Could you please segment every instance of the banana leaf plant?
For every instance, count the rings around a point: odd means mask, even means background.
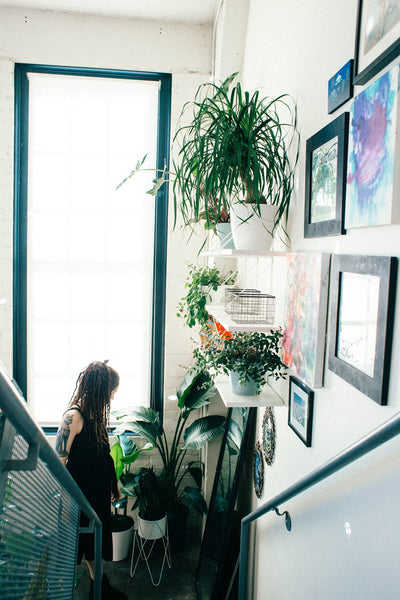
[[[159,477],[167,492],[167,511],[174,510],[177,505],[183,504],[203,514],[208,510],[201,492],[201,485],[203,472],[201,462],[196,460],[185,461],[188,450],[197,450],[223,433],[225,418],[219,415],[214,415],[197,418],[190,425],[186,424],[189,418],[194,411],[209,404],[210,400],[215,394],[215,390],[212,380],[207,372],[194,368],[186,375],[176,394],[179,413],[172,439],[168,439],[162,424],[159,412],[147,407],[141,406],[114,412],[113,416],[122,422],[115,428],[114,435],[120,435],[130,432],[143,438],[158,451],[163,465]],[[129,482],[121,475],[122,491],[127,494],[134,496],[138,491],[137,481],[134,476]],[[183,486],[183,480],[187,473],[191,475],[196,486]]]

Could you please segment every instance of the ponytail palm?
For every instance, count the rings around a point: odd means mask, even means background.
[[[175,220],[179,210],[186,226],[204,217],[210,228],[236,201],[253,203],[255,212],[260,214],[260,204],[265,202],[277,206],[277,215],[274,228],[286,222],[294,181],[294,170],[298,156],[298,138],[296,128],[296,110],[287,94],[272,98],[261,98],[259,91],[252,92],[243,91],[240,82],[230,88],[237,74],[233,74],[220,85],[207,83],[200,86],[193,101],[185,105],[183,114],[189,110],[193,112],[191,122],[179,128],[174,139],[179,148],[178,157],[174,164],[175,177],[174,182]]]
[[[196,450],[223,433],[224,416],[214,415],[197,418],[190,425],[186,424],[192,412],[208,404],[210,399],[216,392],[209,374],[198,370],[192,370],[186,376],[177,392],[177,398],[179,413],[174,433],[171,442],[167,437],[158,412],[150,408],[142,406],[114,413],[115,418],[124,420],[115,428],[114,435],[120,435],[128,431],[143,438],[157,450],[161,458],[163,467],[159,477],[168,491],[168,502],[169,506],[178,501],[193,507],[201,513],[207,511],[204,499],[200,492],[202,473],[200,462],[192,460],[185,464],[185,460],[188,450]],[[181,486],[183,479],[188,472],[193,478],[197,487],[185,487],[182,491]],[[130,495],[134,495],[135,478],[132,478]],[[124,486],[124,492],[129,494],[129,481]]]

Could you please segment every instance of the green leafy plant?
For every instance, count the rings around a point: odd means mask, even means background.
[[[217,374],[228,374],[232,371],[239,373],[239,380],[241,384],[249,383],[250,379],[255,380],[258,395],[265,382],[265,376],[271,376],[277,379],[286,377],[286,367],[281,359],[281,339],[283,334],[279,329],[267,334],[256,332],[234,332],[230,338],[221,339],[218,335],[211,337],[209,343],[196,348],[194,352],[195,357],[201,367]]]
[[[236,279],[236,272],[231,271],[225,276],[221,274],[217,267],[212,267],[208,266],[200,267],[193,265],[189,265],[189,273],[185,284],[186,294],[179,302],[177,316],[185,318],[185,322],[188,327],[192,327],[198,324],[202,327],[206,326],[210,317],[206,309],[206,305],[211,299],[211,292],[216,291],[220,285],[232,285]]]
[[[131,527],[133,523],[132,518],[127,515],[128,496],[132,496],[132,488],[130,484],[135,481],[135,473],[132,472],[132,465],[139,457],[142,452],[154,449],[151,443],[146,443],[141,449],[136,445],[132,437],[122,433],[118,435],[114,433],[118,440],[111,445],[111,455],[113,459],[117,479],[122,497],[119,501],[113,502],[114,513],[112,520],[112,525],[113,531],[122,531]],[[123,510],[121,515],[118,510]]]
[[[116,411],[113,416],[122,421],[115,430],[116,435],[120,435],[128,431],[142,437],[158,451],[162,462],[162,470],[157,476],[166,498],[167,511],[171,512],[179,505],[183,504],[194,509],[201,514],[207,510],[205,501],[201,493],[202,467],[200,461],[194,460],[185,463],[187,451],[191,449],[197,450],[223,433],[224,417],[219,415],[214,415],[197,418],[189,426],[187,422],[193,411],[209,404],[210,399],[216,392],[209,374],[194,366],[187,374],[177,392],[177,399],[179,414],[171,442],[167,437],[161,421],[159,412],[147,407],[141,406],[126,410]],[[124,484],[124,492],[137,497],[139,507],[142,488],[139,481],[144,477],[145,471],[141,471]],[[191,475],[193,480],[196,485],[183,487],[182,482],[187,473]]]
[[[178,149],[178,157],[173,163],[173,171],[142,168],[146,155],[119,185],[117,189],[141,170],[151,170],[160,173],[153,181],[153,186],[147,193],[154,196],[164,183],[172,181],[174,197],[174,224],[180,212],[186,227],[203,220],[206,228],[215,230],[216,224],[229,221],[230,210],[235,203],[251,203],[255,214],[260,215],[260,204],[268,203],[277,206],[277,214],[272,234],[280,224],[285,229],[294,182],[294,173],[299,153],[299,137],[297,129],[297,111],[292,99],[285,93],[275,98],[261,97],[259,90],[252,93],[244,90],[239,82],[232,84],[239,73],[234,73],[220,84],[206,83],[199,86],[193,101],[187,102],[182,109],[181,120],[187,120],[187,113],[191,112],[191,122],[179,127],[172,142]]]
[[[232,84],[238,73],[234,73],[221,84],[207,83],[200,86],[194,100],[185,104],[182,114],[192,111],[192,119],[190,123],[179,128],[173,140],[179,148],[178,158],[174,163],[174,194],[175,222],[179,210],[186,226],[204,217],[208,226],[217,221],[221,213],[228,212],[234,203],[241,202],[252,203],[254,212],[260,214],[260,204],[267,203],[277,206],[277,215],[274,227],[286,223],[294,181],[294,170],[297,163],[299,142],[296,126],[296,109],[288,94],[283,94],[275,98],[261,97],[259,90],[252,93],[243,90],[239,82]]]

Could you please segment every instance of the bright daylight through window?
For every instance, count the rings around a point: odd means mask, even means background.
[[[43,424],[57,424],[72,394],[77,376],[91,361],[108,359],[121,376],[120,388],[113,404],[115,409],[130,404],[148,404],[151,366],[151,331],[153,298],[154,198],[145,194],[155,173],[142,173],[115,192],[115,188],[133,167],[136,160],[148,154],[146,165],[151,167],[156,165],[159,82],[109,78],[29,73],[29,121],[27,233],[27,376],[28,401],[35,418]]]

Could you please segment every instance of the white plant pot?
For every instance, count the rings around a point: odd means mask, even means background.
[[[274,239],[271,234],[275,221],[277,210],[277,206],[265,204],[260,206],[261,217],[254,212],[251,204],[237,203],[232,206],[231,213],[231,220],[232,232],[235,248],[239,250],[253,250],[266,251],[270,250]]]
[[[126,558],[132,541],[134,530],[133,524],[132,527],[124,531],[112,532],[113,554],[113,561],[118,561],[122,560]]]
[[[143,519],[138,515],[138,534],[141,538],[151,540],[156,540],[162,538],[166,534],[167,524],[167,517],[165,516],[161,519],[154,521],[150,521]]]
[[[240,374],[235,371],[230,371],[230,378],[232,393],[236,395],[245,396],[252,396],[256,395],[257,389],[257,385],[255,381],[251,378],[248,382],[244,384],[240,383]]]
[[[235,247],[233,239],[232,232],[231,223],[216,223],[216,229],[219,241],[220,247],[222,249],[234,249]]]

